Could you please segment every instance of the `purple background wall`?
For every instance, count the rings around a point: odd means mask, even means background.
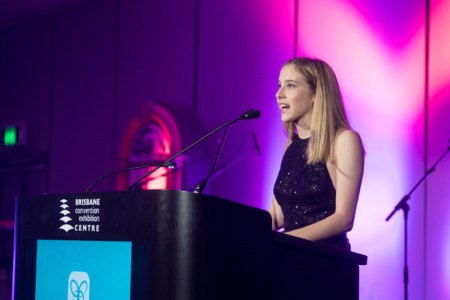
[[[168,1],[132,0],[124,1],[92,0],[2,29],[0,35],[0,124],[24,120],[29,126],[29,146],[18,151],[0,150],[2,162],[0,175],[1,219],[12,219],[14,195],[83,191],[99,176],[117,169],[121,143],[128,123],[143,101],[158,101],[170,107],[186,106],[198,115],[207,132],[253,108],[261,110],[262,116],[259,120],[242,121],[232,126],[225,145],[224,159],[228,163],[253,147],[252,132],[256,134],[262,153],[259,157],[255,151],[210,182],[206,193],[263,209],[268,209],[285,142],[275,96],[280,65],[295,55],[315,56],[328,61],[337,73],[353,127],[362,135],[367,152],[365,173],[355,227],[350,236],[354,251],[369,255],[368,265],[361,268],[360,299],[400,299],[403,295],[403,217],[401,211],[388,224],[384,220],[398,201],[406,194],[449,145],[450,129],[447,121],[450,110],[450,44],[448,40],[450,0],[430,0],[429,78],[426,71],[426,34],[427,16],[426,1],[383,1],[347,0],[292,0]],[[448,299],[450,295],[450,261],[449,180],[450,160],[447,156],[430,177],[412,196],[409,224],[410,299]],[[98,190],[114,190],[114,179],[107,179],[98,186]],[[14,161],[14,157],[35,159],[31,162],[13,166],[3,163]],[[206,145],[195,150],[206,153],[212,150]],[[427,77],[429,81],[428,101],[425,100]],[[196,183],[192,178],[186,178],[186,184]]]

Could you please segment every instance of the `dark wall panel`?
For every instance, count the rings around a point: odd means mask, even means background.
[[[60,13],[55,16],[55,55],[53,121],[53,126],[51,152],[51,192],[78,192],[83,191],[96,179],[105,173],[111,170],[113,139],[113,126],[115,63],[116,15],[115,2],[106,0],[91,2]],[[111,189],[108,179],[101,186],[106,189]]]
[[[43,18],[26,24],[3,31],[0,35],[1,42],[0,61],[0,123],[6,123],[25,120],[29,128],[29,136],[27,151],[49,150],[50,115],[51,83],[51,45],[52,41],[51,32],[51,18]]]
[[[195,6],[195,1],[153,1],[133,0],[120,2],[119,20],[118,57],[117,65],[118,71],[117,100],[117,130],[115,150],[119,150],[128,123],[143,101],[160,102],[170,106],[179,103],[193,107],[194,68]],[[116,152],[116,158],[120,155]]]
[[[182,132],[182,145],[185,147],[203,135],[205,131],[200,131],[190,120],[202,123],[195,111],[195,97],[194,93],[195,75],[195,36],[196,0],[158,1],[132,0],[120,2],[118,18],[119,30],[117,49],[118,53],[117,68],[117,99],[116,112],[117,116],[114,153],[115,165],[119,166],[119,160],[124,158],[120,152],[129,123],[144,102],[158,102],[165,106],[171,113],[176,115],[176,120]],[[189,161],[193,160],[193,152],[188,152]],[[186,180],[187,184],[194,184],[198,179],[191,181]],[[204,167],[198,165],[193,168],[200,170]],[[185,172],[193,171],[191,166],[191,170],[185,168]],[[198,147],[191,151],[199,151]]]
[[[51,117],[51,45],[52,41],[51,32],[51,18],[47,17],[3,31],[0,35],[0,124],[18,122],[25,122],[27,129],[27,145],[9,148],[0,148],[0,220],[14,220],[14,197],[20,194],[39,194],[48,192],[48,154],[50,145]]]

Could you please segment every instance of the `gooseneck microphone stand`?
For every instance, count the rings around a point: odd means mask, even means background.
[[[398,210],[402,209],[404,213],[404,290],[405,300],[409,299],[408,298],[408,275],[407,252],[407,225],[408,213],[410,208],[407,202],[411,197],[411,195],[414,191],[427,177],[430,173],[434,172],[437,165],[447,154],[450,150],[450,145],[445,152],[437,161],[424,175],[409,193],[402,198],[391,213],[386,219],[387,223],[391,218]]]

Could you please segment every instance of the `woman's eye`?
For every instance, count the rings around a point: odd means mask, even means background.
[[[295,85],[291,83],[288,83],[287,86],[288,88],[292,88],[296,86]]]

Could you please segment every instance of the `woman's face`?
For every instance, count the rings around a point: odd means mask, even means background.
[[[279,78],[279,88],[277,94],[276,93],[277,102],[281,110],[281,119],[283,122],[287,122],[291,121],[297,124],[301,121],[310,124],[312,114],[314,98],[309,86],[304,77],[293,64],[282,67]]]

